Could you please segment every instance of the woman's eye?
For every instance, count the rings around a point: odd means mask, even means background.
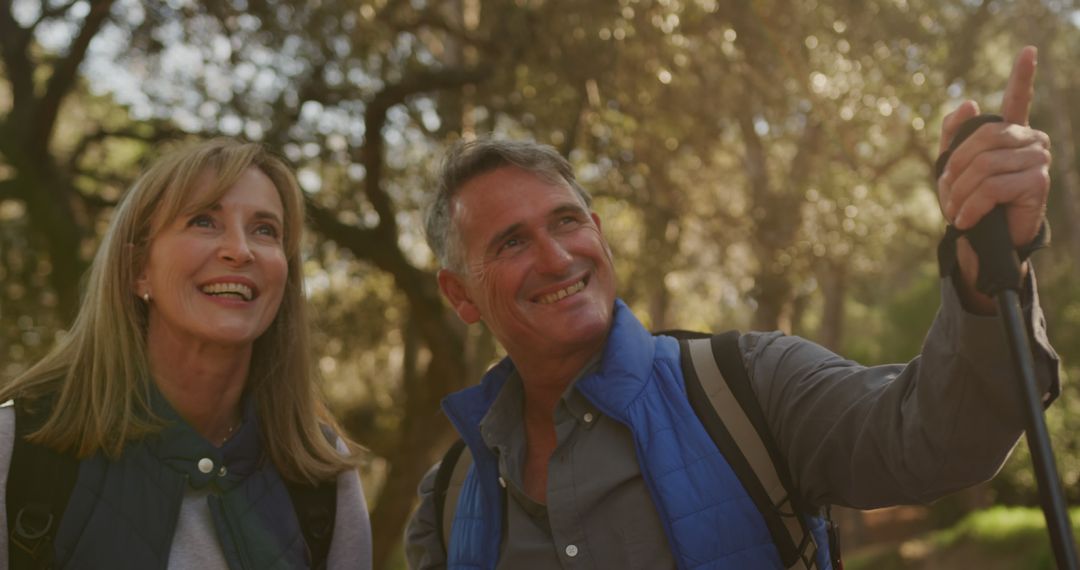
[[[280,233],[278,228],[270,224],[261,224],[255,230],[257,234],[275,238],[279,237]]]
[[[199,214],[190,218],[187,225],[190,227],[199,227],[208,228],[213,227],[214,223],[213,219],[208,214]]]

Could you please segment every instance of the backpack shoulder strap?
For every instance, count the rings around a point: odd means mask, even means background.
[[[20,400],[14,404],[15,416],[15,431],[5,497],[9,531],[8,544],[8,563],[12,569],[49,568],[53,560],[53,541],[77,478],[79,461],[72,456],[26,440],[26,435],[38,430],[49,416],[48,406],[30,407]]]
[[[323,481],[315,485],[294,482],[286,480],[285,483],[309,553],[312,570],[320,570],[326,568],[336,520],[337,496],[337,478]],[[323,433],[332,443],[338,439],[333,432],[324,426]]]
[[[436,473],[434,492],[434,497],[438,535],[444,552],[448,551],[452,525],[462,487],[472,464],[472,456],[463,440],[458,439],[445,453]]]
[[[336,480],[322,481],[315,485],[286,481],[286,486],[308,549],[312,569],[325,569],[332,539],[336,517],[337,485]]]
[[[752,388],[738,345],[739,333],[735,330],[713,336],[683,335],[679,342],[685,384],[691,406],[762,514],[786,568],[810,569],[816,567],[816,546],[811,533],[800,513],[805,512],[794,490],[786,463],[773,439],[760,404]]]

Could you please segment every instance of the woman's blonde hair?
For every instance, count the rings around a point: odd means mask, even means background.
[[[181,215],[201,210],[219,201],[248,168],[257,168],[270,178],[279,193],[285,213],[283,244],[288,264],[288,276],[280,308],[268,329],[255,342],[245,391],[255,402],[265,447],[281,474],[290,481],[324,481],[357,463],[356,456],[341,455],[322,432],[321,424],[335,430],[348,443],[323,401],[316,382],[309,342],[300,247],[304,213],[303,196],[290,167],[260,145],[221,138],[173,151],[155,162],[135,183],[120,202],[91,265],[82,304],[73,325],[46,357],[0,390],[0,402],[15,398],[30,402],[41,400],[51,401],[51,411],[42,427],[28,436],[32,441],[85,458],[99,451],[116,458],[128,442],[158,431],[163,423],[150,409],[150,369],[146,354],[147,306],[135,294],[134,283],[142,268],[152,239],[161,228]],[[192,192],[202,172],[214,172],[216,187],[192,204]]]

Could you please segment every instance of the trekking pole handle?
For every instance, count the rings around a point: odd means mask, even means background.
[[[1043,404],[1038,392],[1033,358],[1026,327],[1020,306],[1019,293],[1022,289],[1021,260],[1017,254],[1008,231],[1004,206],[998,205],[965,234],[974,248],[979,259],[979,266],[976,288],[984,293],[996,297],[1015,370],[1020,379],[1027,426],[1026,435],[1036,477],[1041,505],[1046,521],[1052,549],[1059,569],[1077,570],[1080,565],[1063,491],[1043,413]],[[936,170],[939,177],[953,151],[983,124],[1003,121],[1002,117],[995,115],[979,115],[963,123],[946,151],[939,157]]]
[[[969,230],[964,233],[978,256],[979,267],[975,288],[988,295],[993,296],[1005,289],[1019,291],[1022,287],[1021,262],[1013,246],[1008,230],[1004,206],[998,204]],[[938,158],[936,171],[939,178],[955,149],[984,124],[1003,121],[1002,116],[991,114],[981,114],[962,123],[946,151]]]

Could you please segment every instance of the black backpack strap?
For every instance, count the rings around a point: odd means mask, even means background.
[[[300,525],[308,550],[312,570],[325,569],[335,526],[337,501],[337,479],[321,482],[316,485],[286,481],[286,486]]]
[[[738,347],[739,332],[731,331],[714,336],[680,335],[680,350],[686,388],[691,406],[760,511],[786,568],[808,569],[817,567],[816,558],[817,546],[805,521],[799,514],[806,512],[794,491],[787,466],[772,437],[760,405],[754,393]]]
[[[460,492],[472,462],[472,457],[463,440],[458,439],[445,453],[436,473],[433,493],[438,531],[438,536],[444,552],[448,551],[448,547],[451,536],[451,530]]]
[[[285,482],[295,512],[308,550],[312,570],[321,570],[326,568],[336,520],[337,496],[337,482],[336,478],[313,485],[309,483]],[[323,434],[332,445],[336,444],[338,437],[328,426],[321,426]]]
[[[48,407],[29,408],[20,400],[13,403],[15,410],[15,431],[5,497],[8,528],[8,564],[12,570],[47,568],[52,566],[54,553],[53,542],[78,475],[78,460],[71,456],[28,441],[24,437],[41,428],[48,416]]]

